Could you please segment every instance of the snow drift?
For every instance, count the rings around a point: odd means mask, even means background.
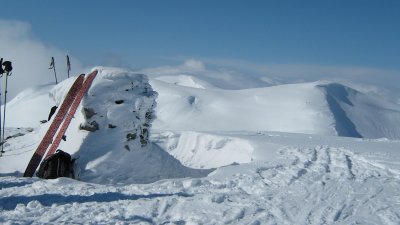
[[[191,176],[196,177],[203,176],[209,172],[187,168],[174,158],[149,141],[149,135],[152,123],[155,117],[154,109],[156,105],[157,92],[153,91],[146,76],[120,69],[97,67],[99,72],[87,94],[84,98],[69,128],[66,133],[67,141],[60,144],[59,148],[71,154],[76,158],[76,177],[81,180],[102,183],[148,183],[161,179]],[[1,172],[11,173],[16,170],[23,172],[30,157],[38,144],[34,144],[29,150],[25,149],[24,156],[19,155],[15,156],[22,160],[18,166],[1,163]],[[54,87],[50,93],[55,103],[59,105],[75,78],[71,78]],[[35,139],[31,142],[39,142],[49,125],[48,123],[41,126],[35,131],[27,135],[27,139]],[[25,103],[27,95],[20,97],[20,102]],[[13,158],[12,154],[7,152],[3,156]],[[18,104],[14,104],[17,109]]]

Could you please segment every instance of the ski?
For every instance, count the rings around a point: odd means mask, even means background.
[[[75,81],[68,92],[56,115],[46,133],[29,162],[27,167],[24,173],[24,177],[31,177],[33,176],[45,153],[51,143],[53,138],[72,104],[79,91],[82,86],[84,80],[84,76],[80,75]]]
[[[90,87],[92,83],[98,72],[97,69],[90,74],[88,76],[85,80],[74,101],[73,102],[71,107],[58,133],[49,150],[44,158],[46,159],[52,155],[54,154],[54,153],[57,149],[71,121],[74,116],[77,109],[84,96]]]

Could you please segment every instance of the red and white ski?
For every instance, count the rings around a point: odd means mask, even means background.
[[[59,128],[65,116],[73,103],[74,100],[82,86],[84,80],[84,76],[80,75],[75,81],[68,92],[56,115],[46,133],[29,162],[27,167],[24,173],[24,177],[32,177],[48,148],[52,141],[54,136]]]
[[[85,80],[70,109],[61,127],[61,128],[51,146],[44,159],[46,159],[52,155],[53,155],[57,148],[58,148],[59,144],[67,129],[78,107],[86,92],[87,92],[98,72],[97,69],[90,74],[88,76]]]

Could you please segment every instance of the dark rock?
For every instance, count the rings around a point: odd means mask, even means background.
[[[95,121],[91,121],[93,122],[82,124],[80,125],[80,129],[83,130],[89,131],[92,132],[96,132],[94,131],[99,130],[99,124]]]
[[[151,120],[152,118],[151,112],[149,110],[147,113],[146,111],[145,117],[147,120]]]
[[[128,141],[133,140],[135,140],[137,136],[137,134],[135,133],[128,133],[126,137]]]
[[[125,101],[123,100],[116,100],[115,103],[117,104],[121,104]]]

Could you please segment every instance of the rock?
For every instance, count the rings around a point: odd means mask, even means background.
[[[137,134],[135,133],[128,133],[126,137],[128,141],[133,140],[135,140],[137,136]]]
[[[99,130],[99,124],[95,121],[91,121],[93,122],[82,124],[80,125],[80,129],[83,130],[89,131],[92,132],[96,132],[94,131]]]
[[[116,100],[115,103],[117,104],[121,104],[125,101],[123,100]]]

